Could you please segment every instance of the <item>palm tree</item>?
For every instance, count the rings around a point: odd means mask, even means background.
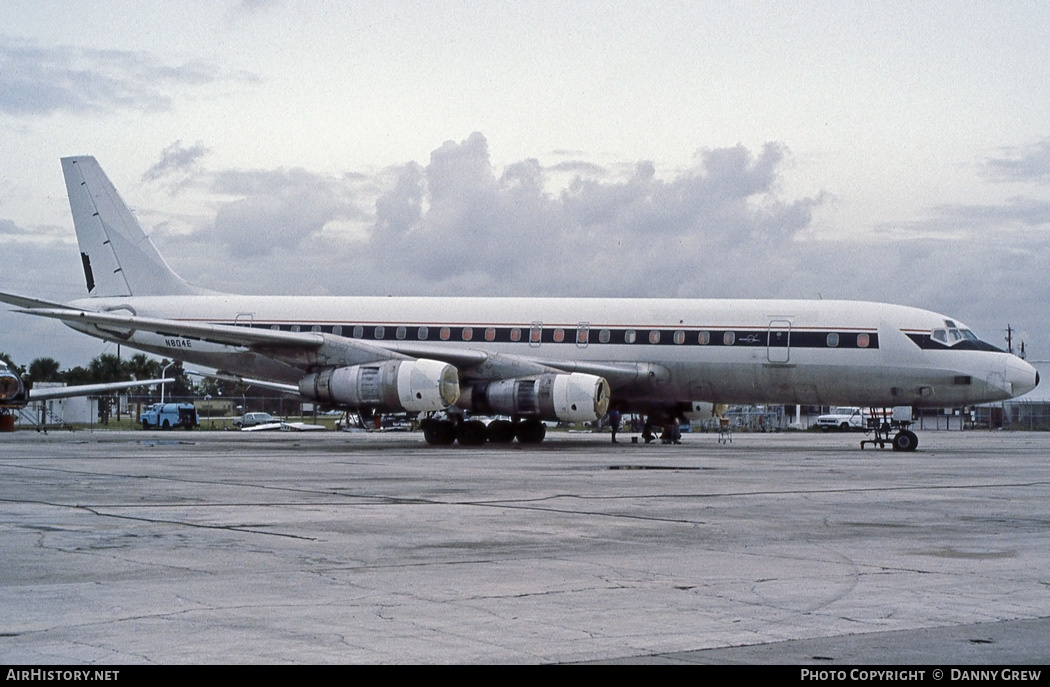
[[[131,375],[124,369],[124,365],[121,360],[114,355],[108,354],[102,354],[90,361],[88,369],[93,383],[104,383],[124,381],[130,381]]]
[[[158,378],[162,375],[162,364],[158,361],[149,357],[141,353],[134,355],[124,363],[124,369],[128,373],[136,380],[142,380]]]
[[[60,365],[58,361],[49,357],[42,357],[33,360],[30,364],[28,370],[28,377],[34,382],[49,382],[60,381],[60,375],[59,371]]]

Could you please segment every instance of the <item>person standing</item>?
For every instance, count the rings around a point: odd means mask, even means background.
[[[622,416],[619,410],[614,408],[609,411],[608,415],[612,436],[612,443],[618,443],[616,437],[620,427]]]

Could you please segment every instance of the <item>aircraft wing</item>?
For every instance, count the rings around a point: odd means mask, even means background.
[[[72,324],[95,325],[110,331],[121,331],[129,333],[140,330],[168,336],[188,338],[220,344],[250,347],[254,346],[312,348],[320,347],[324,341],[320,334],[310,333],[284,332],[228,325],[218,325],[198,322],[142,317],[117,313],[106,313],[63,308],[22,308],[19,312],[57,319]]]
[[[415,358],[428,358],[452,364],[462,371],[469,371],[472,376],[483,379],[499,379],[558,372],[590,374],[606,378],[614,388],[621,388],[643,383],[666,380],[670,374],[664,366],[650,363],[634,362],[608,362],[553,360],[547,358],[494,353],[468,348],[453,348],[416,343],[388,342],[390,349]]]
[[[578,372],[605,377],[615,389],[667,379],[668,371],[661,365],[630,361],[621,363],[556,360],[488,352],[468,347],[454,347],[402,342],[369,342],[313,332],[291,332],[242,326],[135,316],[121,313],[78,310],[65,307],[23,307],[20,312],[62,320],[70,324],[92,325],[108,331],[126,336],[138,330],[165,336],[182,337],[219,344],[237,346],[275,357],[284,357],[295,351],[320,351],[335,341],[339,346],[353,349],[358,363],[394,359],[430,359],[448,363],[477,379],[503,379],[556,372]],[[292,391],[283,386],[277,390]],[[253,380],[263,386],[262,380]]]
[[[163,379],[137,380],[125,382],[103,383],[39,389],[31,389],[28,393],[28,401],[34,401],[101,394],[123,389],[154,385],[164,383],[175,383],[175,378],[161,378]]]
[[[66,304],[15,294],[0,292],[0,302],[7,303],[23,309],[51,308],[77,311],[78,309],[72,306]]]
[[[248,386],[252,386],[295,395],[300,395],[300,391],[298,385],[287,384],[243,377],[231,374],[211,373],[194,370],[186,370],[185,373],[191,376],[198,376],[227,381]]]
[[[21,308],[19,312],[62,320],[69,324],[93,325],[110,332],[128,335],[138,330],[160,335],[194,339],[212,343],[264,350],[281,349],[318,350],[335,337],[364,356],[379,360],[404,357],[385,348],[361,341],[312,332],[290,332],[233,325],[211,324],[202,322],[141,317],[119,313],[75,310],[64,308]]]

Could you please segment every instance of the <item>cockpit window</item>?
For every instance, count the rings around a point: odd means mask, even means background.
[[[930,336],[931,340],[945,346],[969,350],[1001,351],[1002,350],[979,339],[970,329],[960,327],[950,320],[945,320],[946,328],[933,329]]]

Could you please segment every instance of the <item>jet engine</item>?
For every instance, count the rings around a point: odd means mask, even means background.
[[[299,381],[300,393],[305,397],[325,403],[356,408],[369,408],[383,412],[421,412],[441,410],[455,403],[460,393],[457,369],[451,365],[433,360],[421,359],[417,360],[390,360],[339,368],[327,368],[307,375]]]
[[[570,422],[596,421],[606,413],[609,403],[609,384],[603,377],[580,373],[548,373],[539,375],[503,380],[481,382],[466,388],[457,405],[473,412],[487,414],[499,414],[520,417],[533,417]]]
[[[24,405],[26,399],[25,388],[19,376],[1,363],[0,364],[0,405]]]

